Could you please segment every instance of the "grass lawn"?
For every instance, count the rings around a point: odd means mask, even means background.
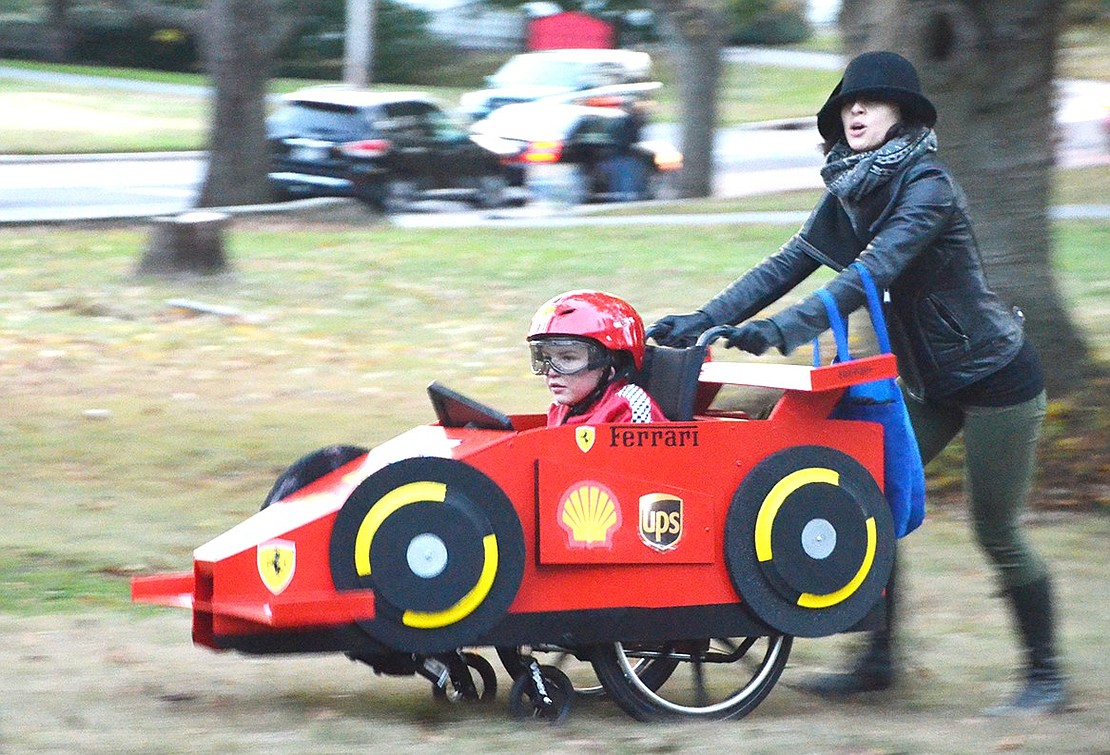
[[[437,378],[513,413],[546,407],[547,393],[529,372],[521,337],[534,308],[559,290],[582,287],[612,290],[634,302],[648,321],[668,312],[692,308],[779,244],[790,229],[768,226],[649,227],[529,229],[408,230],[368,222],[362,227],[291,218],[270,221],[238,218],[228,240],[235,273],[222,278],[175,283],[131,277],[148,232],[143,226],[9,229],[0,238],[0,373],[8,403],[0,435],[9,481],[1,496],[11,514],[0,536],[0,553],[79,563],[82,571],[135,569],[179,563],[196,544],[252,509],[284,465],[313,448],[339,441],[372,445],[432,416],[422,386]],[[1109,358],[1106,257],[1088,251],[1110,246],[1105,223],[1071,222],[1058,225],[1061,284],[1085,327]],[[165,303],[179,297],[235,308],[241,318],[186,317]]]
[[[0,386],[0,452],[7,473],[0,495],[0,633],[13,640],[0,648],[0,684],[17,691],[3,702],[5,742],[16,750],[147,751],[160,733],[162,751],[255,751],[276,736],[304,751],[341,753],[368,741],[403,751],[517,751],[566,752],[587,749],[632,753],[651,749],[661,730],[634,723],[607,704],[584,704],[560,734],[508,721],[501,702],[492,708],[434,707],[424,680],[379,678],[337,656],[258,660],[190,648],[187,612],[130,606],[125,579],[133,573],[189,568],[192,549],[251,514],[283,467],[307,451],[336,441],[374,445],[433,417],[422,387],[435,378],[510,412],[543,410],[549,397],[529,370],[522,335],[537,304],[566,287],[602,287],[629,297],[648,319],[697,304],[780,243],[790,229],[775,227],[513,229],[401,230],[367,218],[361,225],[320,218],[236,219],[228,239],[235,272],[220,278],[175,282],[133,278],[149,229],[140,225],[5,229],[0,240]],[[975,552],[961,507],[940,506],[904,545],[910,569],[909,678],[897,697],[871,707],[820,704],[789,687],[807,669],[837,662],[848,640],[800,641],[782,682],[755,714],[741,723],[668,726],[669,751],[699,752],[731,746],[739,736],[755,751],[877,751],[968,752],[980,747],[1050,751],[1059,740],[1087,752],[1110,721],[1103,682],[1107,672],[1102,552],[1110,536],[1105,512],[1039,513],[1031,533],[1061,577],[1064,644],[1082,707],[1028,731],[975,717],[976,710],[1009,690],[1014,653],[1002,605],[990,599],[989,569]],[[1105,224],[1071,222],[1058,225],[1062,286],[1093,335],[1107,343],[1107,269]],[[240,316],[188,316],[166,303],[179,297],[235,308]]]
[[[750,226],[425,230],[397,230],[358,208],[341,217],[327,213],[271,218],[236,217],[227,238],[234,272],[217,278],[171,281],[132,276],[150,232],[144,223],[6,228],[0,231],[0,448],[6,477],[0,496],[0,683],[0,751],[257,752],[276,743],[303,752],[349,752],[373,742],[383,751],[684,752],[846,752],[1101,751],[1110,722],[1104,552],[1110,541],[1109,498],[1096,508],[1037,510],[1030,534],[1054,566],[1061,597],[1061,637],[1078,704],[1071,714],[1033,723],[983,720],[975,712],[1010,689],[1016,655],[1004,607],[991,598],[990,572],[973,545],[965,513],[946,492],[959,487],[957,459],[949,455],[929,471],[934,505],[925,527],[902,543],[908,570],[907,677],[896,695],[844,706],[818,702],[790,688],[802,672],[838,661],[849,639],[799,641],[782,682],[754,715],[742,722],[645,727],[603,704],[583,705],[560,733],[507,721],[503,692],[494,708],[434,707],[424,680],[379,678],[338,656],[253,659],[191,649],[187,613],[130,605],[126,578],[139,572],[188,569],[193,549],[253,513],[281,469],[307,451],[339,441],[372,446],[433,417],[423,387],[435,378],[509,412],[542,411],[549,395],[529,370],[522,336],[535,307],[558,291],[582,286],[608,289],[636,303],[646,320],[694,307],[780,244],[794,228]],[[200,144],[201,104],[189,98],[149,100],[81,89],[43,92],[0,79],[0,103],[19,102],[21,118],[50,113],[39,125],[90,118],[91,130],[40,132],[38,139],[78,151],[103,149],[105,135],[132,150],[157,131],[161,150]],[[1054,225],[1060,289],[1103,360],[1110,360],[1110,229],[1105,221],[1068,221]],[[1104,411],[1085,435],[1069,434],[1082,407],[1055,402],[1046,431],[1048,474],[1037,496],[1058,500],[1072,470],[1105,463],[1110,424]],[[1061,172],[1055,204],[1083,204],[1110,195],[1110,168]],[[812,193],[678,205],[671,212],[809,209]],[[238,316],[192,316],[166,303],[182,298],[231,307]],[[733,81],[735,92],[772,92],[776,81],[755,75]],[[136,123],[134,142],[92,117],[100,112]],[[1,120],[0,143],[28,131]],[[1082,470],[1104,482],[1110,468]]]

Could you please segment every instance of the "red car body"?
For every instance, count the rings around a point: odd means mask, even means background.
[[[445,426],[443,421],[413,428],[326,474],[195,550],[192,572],[135,578],[132,600],[191,608],[195,644],[252,653],[339,651],[361,657],[444,652],[465,646],[563,645],[770,634],[821,636],[864,626],[880,602],[893,558],[893,532],[882,495],[883,459],[881,426],[827,418],[846,386],[895,375],[894,359],[889,354],[827,367],[706,362],[701,368],[699,404],[692,420],[650,424],[546,427],[544,415],[514,415],[509,429]],[[708,408],[706,401],[723,383],[781,388],[784,393],[765,420]]]

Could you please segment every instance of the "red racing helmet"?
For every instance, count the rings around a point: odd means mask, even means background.
[[[568,336],[592,339],[609,350],[627,352],[631,357],[637,370],[642,369],[645,352],[645,338],[642,318],[632,306],[622,299],[604,292],[589,290],[575,290],[558,295],[541,306],[532,319],[528,335],[529,342],[551,336]]]

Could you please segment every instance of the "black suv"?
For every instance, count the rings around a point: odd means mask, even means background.
[[[411,201],[433,197],[462,198],[487,208],[505,203],[508,183],[500,154],[483,146],[457,124],[435,101],[420,93],[384,93],[341,87],[317,87],[284,96],[282,104],[266,122],[271,155],[269,182],[276,200],[320,196],[352,196],[388,211],[403,209]]]

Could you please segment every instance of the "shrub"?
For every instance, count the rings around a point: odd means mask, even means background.
[[[805,15],[806,3],[801,0],[728,0],[727,7],[733,26],[729,41],[733,44],[770,45],[803,42],[813,34]]]
[[[198,56],[196,45],[190,35],[181,29],[161,27],[131,19],[127,14],[100,8],[77,8],[70,14],[70,24],[72,34],[71,59],[77,62],[134,68],[179,71],[193,70],[197,68]]]
[[[454,45],[425,30],[429,18],[427,12],[390,0],[378,0],[374,46],[373,80],[389,83],[423,85],[442,84],[442,74],[460,54]],[[343,1],[330,0],[319,4],[318,15],[303,28],[300,34],[279,56],[278,75],[294,77],[336,79],[341,77],[343,64],[345,15]]]

